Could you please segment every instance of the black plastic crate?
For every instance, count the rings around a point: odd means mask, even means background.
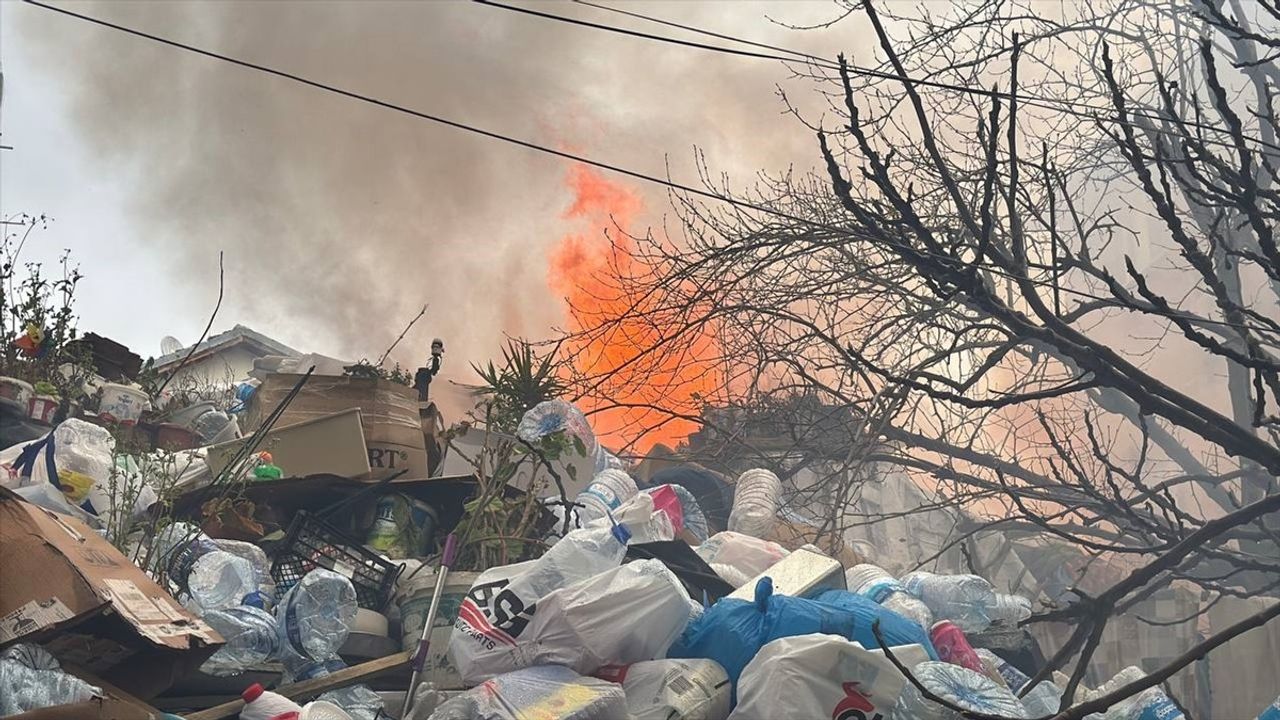
[[[329,569],[350,579],[355,589],[359,607],[381,613],[390,600],[401,566],[393,564],[364,548],[360,542],[351,538],[313,514],[300,510],[290,525],[285,538],[275,549],[271,573],[277,587],[277,597],[281,598],[309,572],[317,568]]]

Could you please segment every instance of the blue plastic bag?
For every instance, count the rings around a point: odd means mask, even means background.
[[[723,666],[734,685],[733,699],[736,704],[736,684],[744,668],[766,643],[779,638],[816,633],[831,634],[851,638],[858,620],[854,613],[836,606],[807,599],[773,594],[772,580],[766,576],[757,583],[754,602],[725,597],[714,604],[700,617],[692,622],[668,652],[670,658],[705,658],[714,660]]]
[[[855,593],[843,590],[826,590],[815,596],[814,600],[852,613],[857,618],[852,634],[844,637],[857,642],[867,649],[881,648],[872,627],[874,622],[879,620],[881,634],[890,647],[913,644],[922,645],[932,661],[939,659],[927,633],[921,626],[897,613],[884,607],[873,601]]]

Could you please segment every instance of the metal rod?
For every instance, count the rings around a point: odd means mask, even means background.
[[[454,561],[457,547],[456,536],[451,532],[446,539],[436,580],[436,584],[422,629],[416,652],[412,662],[412,672],[402,716],[408,718],[414,703],[416,691],[421,679],[429,655],[430,635],[438,612],[449,570]]]

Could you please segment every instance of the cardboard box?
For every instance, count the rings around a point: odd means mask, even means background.
[[[371,471],[360,409],[353,408],[283,427],[278,423],[260,444],[259,449],[269,451],[273,457],[273,463],[282,469],[286,477],[301,477],[324,474],[353,478],[367,477]],[[215,478],[234,457],[247,440],[242,438],[208,447],[206,462]]]
[[[276,428],[318,419],[349,409],[360,409],[371,481],[377,481],[404,469],[408,478],[427,478],[428,461],[418,409],[417,394],[412,388],[386,380],[325,376],[312,376],[276,422]],[[246,433],[256,429],[301,379],[302,375],[277,373],[267,375],[255,392],[244,416]],[[296,473],[282,465],[291,475]]]
[[[188,611],[113,546],[80,521],[29,504],[8,490],[0,490],[0,648],[20,641],[42,645],[61,661],[82,667],[137,697],[150,698],[167,688],[176,677],[199,666],[223,641],[214,630]]]
[[[108,695],[107,697],[86,702],[49,707],[30,711],[6,718],[6,720],[158,720],[159,716]]]

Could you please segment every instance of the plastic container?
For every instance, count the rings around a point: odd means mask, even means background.
[[[655,505],[659,507],[663,506],[662,502],[657,499],[660,495],[670,492],[674,494],[680,505],[682,529],[688,531],[693,537],[696,543],[705,543],[709,536],[709,530],[706,517],[693,493],[681,485],[669,484],[663,484],[641,491],[655,496]]]
[[[350,580],[329,570],[317,569],[307,574],[283,596],[276,610],[276,618],[282,647],[306,659],[317,661],[326,661],[336,656],[351,630],[357,610],[356,592]]]
[[[54,657],[41,647],[27,644],[16,644],[0,652],[0,718],[50,706],[84,702],[103,695],[102,691],[80,679],[63,671]]]
[[[275,581],[277,594],[282,596],[305,576],[317,568],[330,570],[348,579],[354,587],[359,607],[382,613],[390,599],[401,567],[364,548],[361,544],[312,514],[299,510],[290,525],[286,538],[275,551],[271,574]]]
[[[580,440],[587,457],[592,458],[593,463],[597,463],[598,444],[590,425],[581,411],[570,403],[560,400],[549,400],[538,404],[523,415],[517,427],[516,434],[519,438],[532,444],[536,444],[546,437],[558,432],[563,432]]]
[[[352,720],[381,720],[387,717],[383,714],[384,704],[381,696],[374,692],[366,685],[354,685],[324,693],[317,699],[338,708]]]
[[[849,590],[874,601],[886,608],[895,612],[927,629],[933,626],[933,615],[927,606],[918,598],[908,593],[894,577],[882,568],[872,564],[858,564],[846,570],[846,583]]]
[[[1027,711],[1020,701],[1006,688],[983,675],[963,667],[944,662],[926,661],[915,666],[913,673],[918,681],[932,693],[966,710],[1011,718],[1028,718]],[[907,683],[893,711],[892,720],[956,720],[960,716],[956,712],[925,698],[914,684]]]
[[[28,416],[34,421],[46,424],[51,424],[58,408],[59,402],[58,398],[46,395],[33,395],[28,402],[27,408]]]
[[[34,389],[31,384],[19,379],[5,376],[0,378],[0,397],[11,401],[24,410],[29,408],[29,402],[34,393]]]
[[[438,689],[454,689],[464,687],[457,669],[448,658],[447,651],[454,626],[462,603],[480,573],[473,572],[450,572],[447,577],[430,637],[430,656],[427,661],[427,677]],[[415,650],[421,637],[422,624],[428,611],[435,586],[435,575],[425,568],[415,576],[399,602],[402,650]]]
[[[1149,688],[1121,701],[1107,710],[1104,716],[1105,720],[1185,720],[1185,716],[1177,705],[1157,686]],[[1125,668],[1095,691],[1087,696],[1088,698],[1104,695],[1131,683],[1138,681],[1146,677],[1146,673],[1136,666],[1130,666]]]
[[[989,669],[974,649],[962,631],[951,621],[944,620],[936,623],[930,630],[930,638],[938,655],[940,660],[964,667],[987,676],[998,684],[1008,685],[995,668]]]
[[[261,609],[248,606],[238,606],[225,609],[209,611],[201,618],[222,636],[226,642],[199,669],[206,674],[222,677],[238,675],[248,669],[262,664],[276,657],[280,647],[278,625],[274,616]]]
[[[902,577],[901,584],[909,593],[922,600],[937,620],[951,620],[965,633],[982,632],[992,623],[988,613],[995,601],[995,594],[989,582],[981,577],[969,574],[939,575],[922,571],[917,571]]]
[[[606,469],[595,476],[590,484],[577,496],[576,502],[583,506],[578,509],[580,521],[584,526],[592,521],[606,517],[623,503],[636,496],[638,491],[634,481],[625,471],[614,469]]]
[[[506,590],[529,602],[535,602],[554,590],[594,576],[619,565],[625,553],[630,534],[625,525],[615,525],[610,527],[580,529],[572,531],[553,546],[525,572],[511,581]]]
[[[255,586],[262,594],[261,599],[251,599],[247,604],[268,609],[274,606],[275,594],[275,583],[271,576],[271,562],[263,550],[258,546],[248,542],[225,539],[214,539],[213,543],[221,550],[237,556],[249,562],[254,570],[254,580]]]
[[[438,521],[435,510],[425,502],[400,493],[390,493],[378,498],[374,521],[366,538],[365,545],[393,559],[415,558],[424,556],[433,537]]]
[[[98,413],[99,417],[123,425],[133,425],[137,422],[149,403],[149,399],[146,393],[139,389],[131,386],[112,383],[106,383],[101,386],[101,397]]]
[[[302,708],[291,700],[274,692],[266,691],[259,683],[254,683],[244,690],[241,696],[245,703],[239,714],[240,720],[299,720]]]
[[[193,525],[186,523],[174,523],[159,531],[153,544],[157,560],[165,570],[170,580],[190,595],[200,613],[247,604],[263,608],[267,600],[259,585],[261,574],[251,561],[220,548],[216,542]]]
[[[1280,720],[1280,696],[1271,705],[1263,709],[1256,720]]]
[[[317,700],[306,704],[302,709],[300,720],[353,720],[352,716],[335,704],[324,700]]]
[[[733,505],[728,522],[728,530],[760,538],[771,537],[776,521],[781,499],[781,483],[775,474],[765,469],[750,469],[741,474],[735,485]]]

